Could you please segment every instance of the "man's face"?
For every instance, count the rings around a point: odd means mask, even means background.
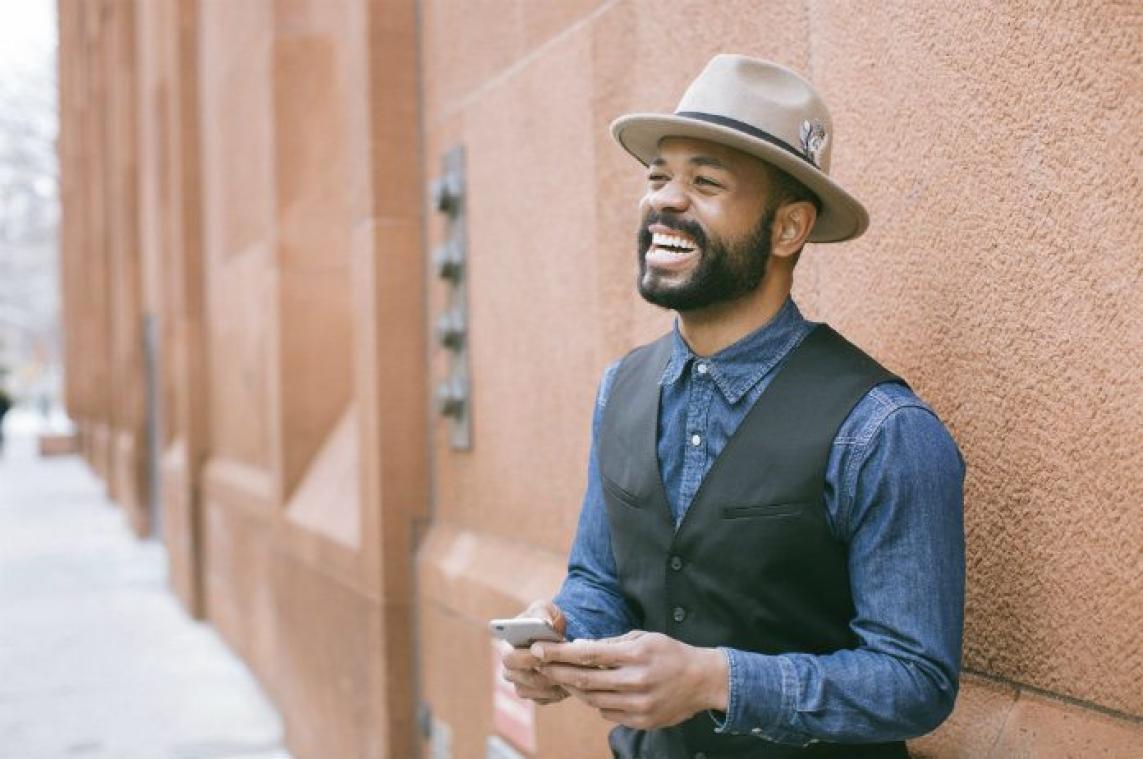
[[[649,167],[647,192],[640,203],[642,218],[638,234],[639,292],[647,302],[678,311],[690,311],[739,298],[757,288],[764,275],[771,244],[771,225],[775,211],[767,207],[768,173],[760,160],[719,144],[691,138],[667,138],[661,142],[659,154]]]

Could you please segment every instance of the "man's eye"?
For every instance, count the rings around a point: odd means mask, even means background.
[[[699,176],[695,178],[695,184],[721,188],[722,186],[719,182],[704,176]]]
[[[666,175],[655,173],[657,174],[650,174],[648,177],[648,181],[653,182],[660,182],[667,181],[668,177]]]

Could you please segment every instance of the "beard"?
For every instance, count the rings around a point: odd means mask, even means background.
[[[651,212],[643,220],[637,238],[639,269],[637,285],[639,293],[646,301],[664,308],[685,312],[735,300],[755,290],[764,277],[771,250],[771,229],[776,210],[768,208],[757,226],[741,240],[732,242],[707,236],[704,230],[695,222],[658,212]],[[701,249],[701,259],[687,281],[677,284],[666,282],[652,271],[648,272],[645,258],[652,244],[652,234],[647,227],[658,224],[686,233]]]

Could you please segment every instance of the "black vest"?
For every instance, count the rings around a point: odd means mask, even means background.
[[[825,472],[835,434],[856,403],[876,384],[900,380],[827,326],[821,324],[797,347],[716,458],[676,531],[662,483],[656,449],[660,380],[671,352],[671,335],[631,352],[618,366],[601,423],[598,458],[620,586],[640,629],[660,632],[695,646],[722,646],[770,654],[793,652],[823,654],[857,645],[848,625],[854,615],[847,568],[846,547],[834,538],[827,523],[824,505]],[[903,743],[856,747],[821,743],[805,749],[781,746],[752,736],[717,735],[710,716],[703,712],[678,726],[644,733],[620,727],[611,740],[629,746],[616,754],[657,759],[822,756],[907,757]]]

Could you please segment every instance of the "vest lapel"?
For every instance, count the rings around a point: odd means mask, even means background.
[[[608,417],[617,421],[600,440],[601,471],[604,486],[622,501],[647,504],[673,526],[674,522],[665,493],[657,453],[657,435],[661,388],[659,383],[671,354],[671,333],[644,348],[650,353],[639,363],[636,371],[617,373],[608,398],[618,399],[623,408],[613,408],[608,400]]]

